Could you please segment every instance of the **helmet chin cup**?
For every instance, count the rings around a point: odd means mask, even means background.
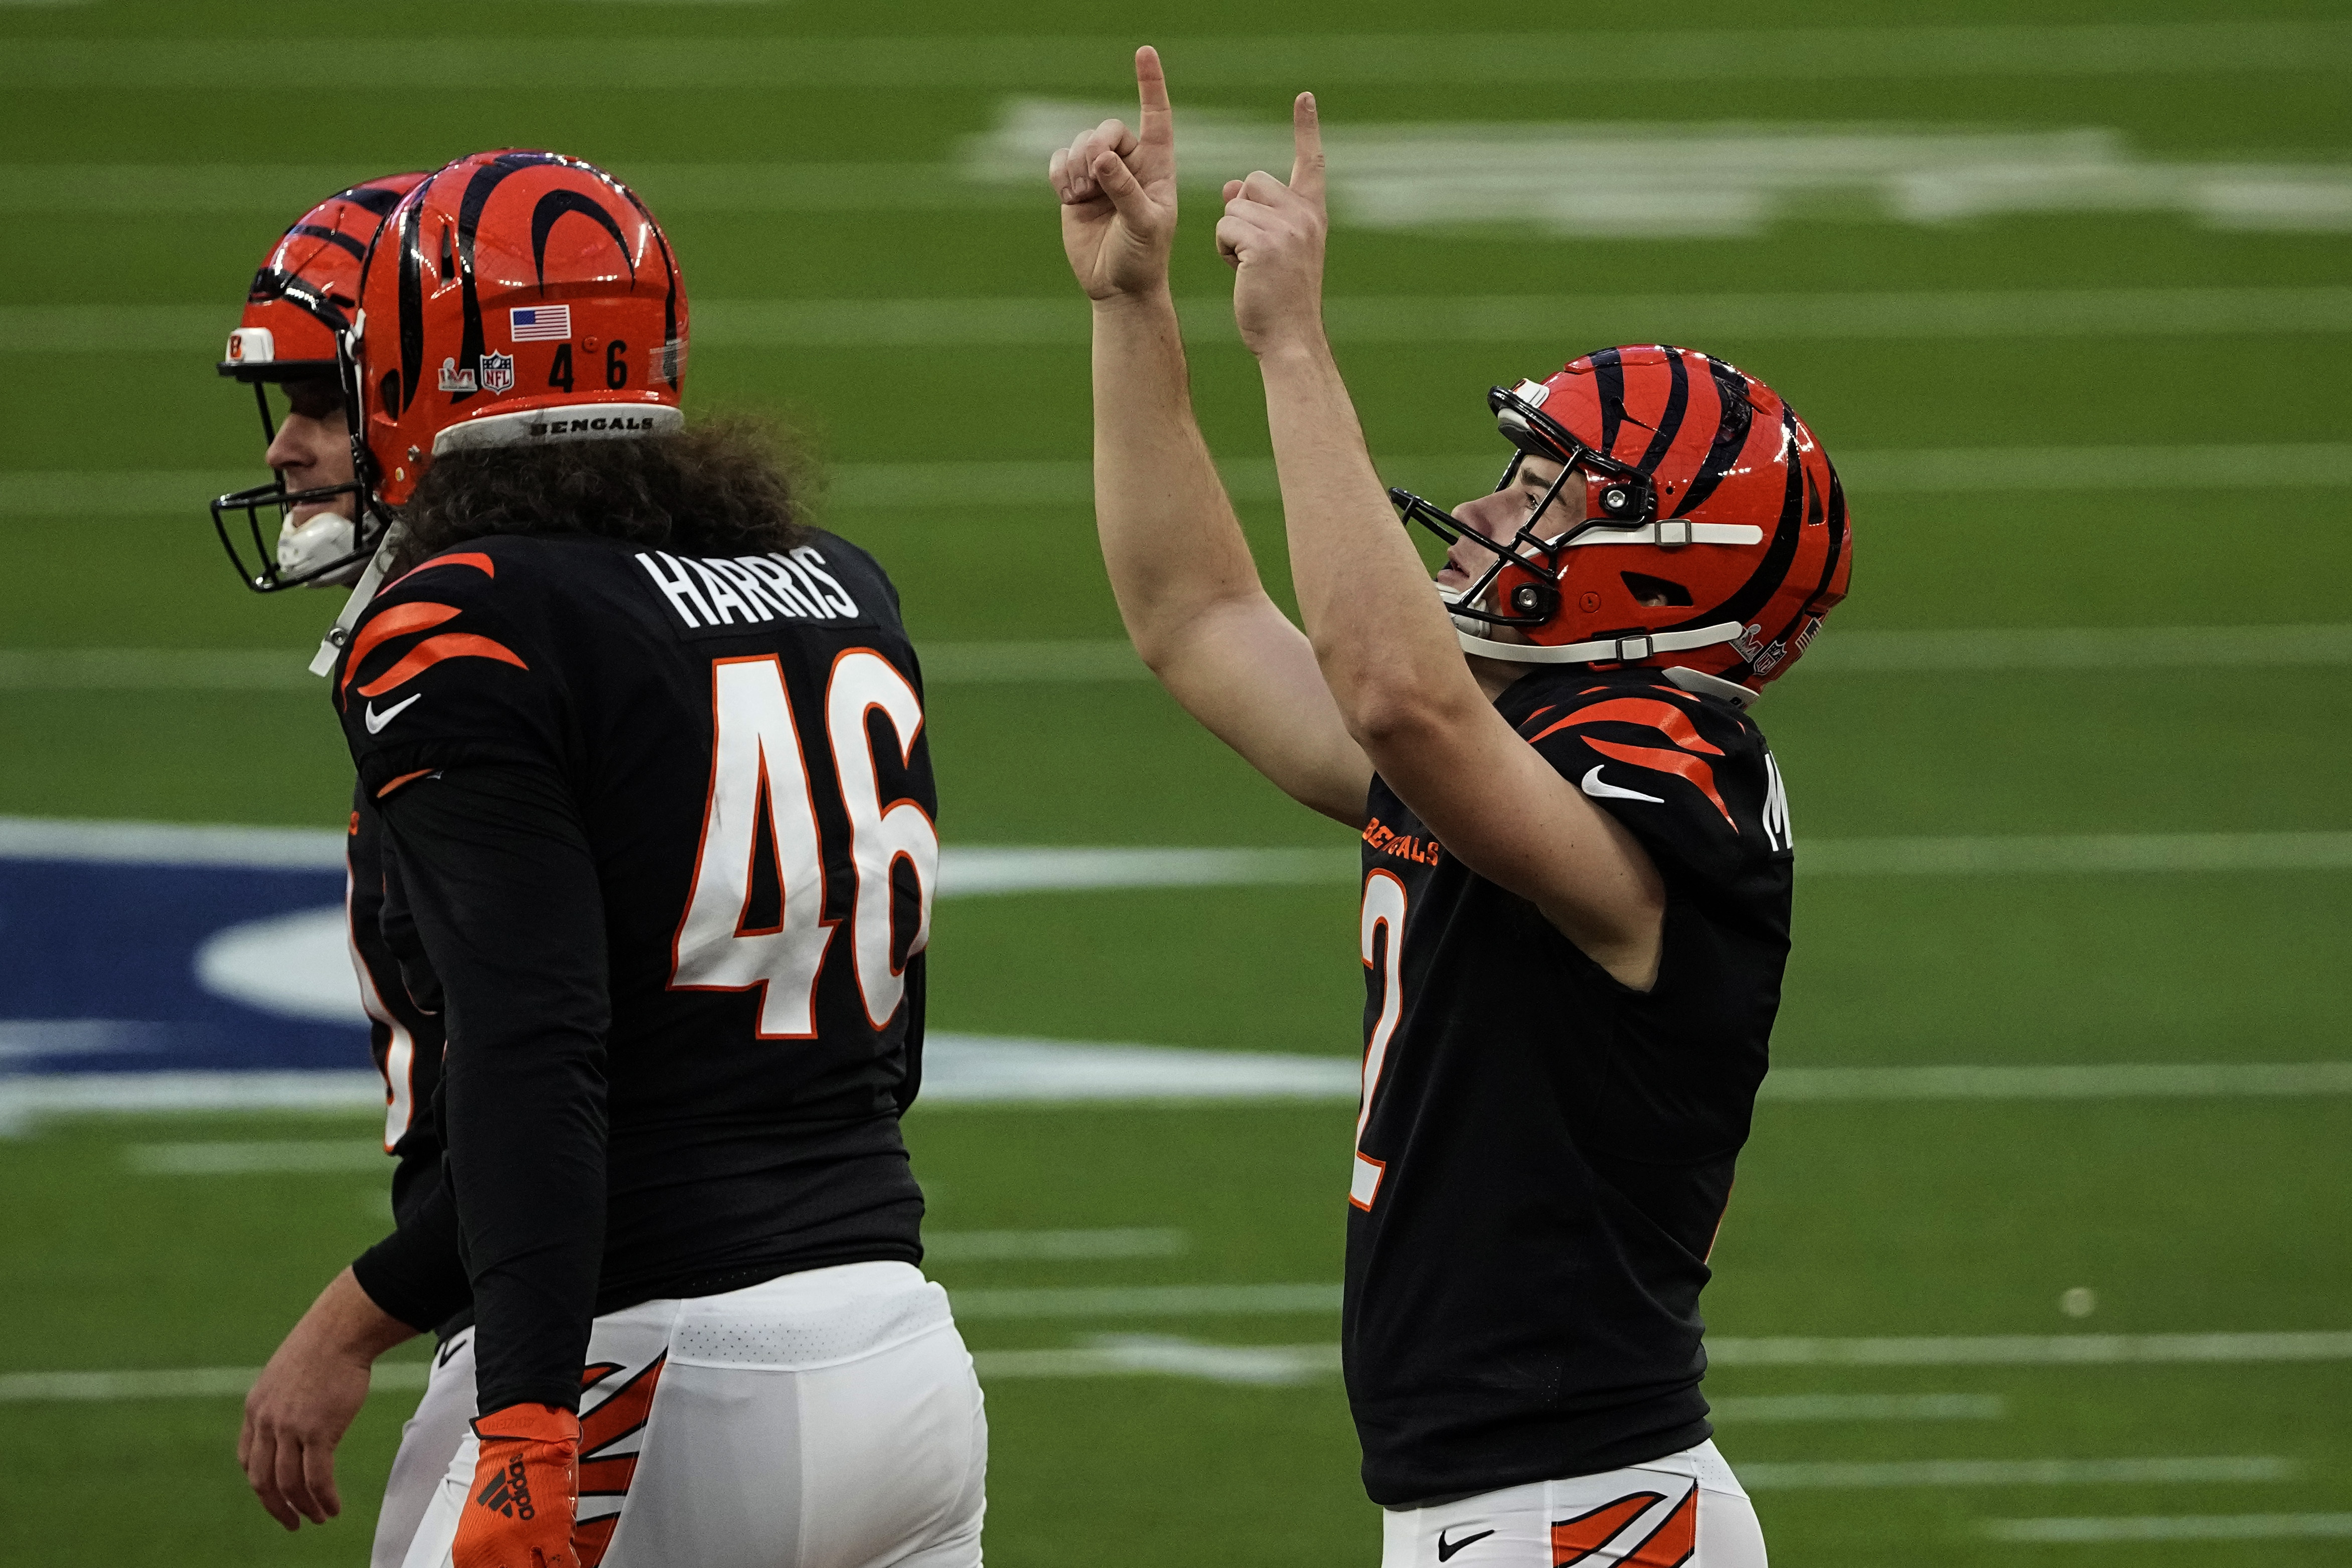
[[[276,559],[281,575],[316,586],[347,586],[356,581],[361,570],[354,523],[337,510],[318,513],[298,524],[289,511],[281,526]]]
[[[357,510],[361,486],[353,482],[288,492],[281,479],[218,496],[210,503],[215,530],[241,583],[250,591],[266,594],[291,587],[341,585],[354,581],[383,539],[381,521],[360,524],[341,516],[337,502],[348,496]],[[327,508],[297,526],[293,511],[309,504]],[[277,512],[275,536],[265,529],[264,510]]]

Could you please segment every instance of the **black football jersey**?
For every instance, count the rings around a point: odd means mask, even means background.
[[[1352,1172],[1343,1339],[1347,1378],[1372,1500],[1394,1506],[1618,1468],[1677,1451],[1708,1437],[1698,1299],[1766,1061],[1789,942],[1792,858],[1784,791],[1760,731],[1733,704],[1675,689],[1658,671],[1538,670],[1517,680],[1496,708],[1559,773],[1630,829],[1655,863],[1667,890],[1661,970],[1648,993],[1630,990],[1585,956],[1531,904],[1467,869],[1377,777],[1364,829],[1361,955],[1368,971],[1366,1089]]]
[[[839,538],[817,532],[792,550],[698,558],[592,536],[487,537],[434,557],[379,595],[334,672],[335,696],[364,791],[381,810],[396,879],[445,1005],[448,1044],[440,1100],[452,1199],[477,1320],[482,1410],[525,1399],[573,1402],[589,1316],[651,1298],[715,1293],[796,1269],[879,1258],[918,1261],[920,1206],[897,1121],[919,1076],[924,946],[939,847],[919,674],[888,580],[868,555]]]
[[[396,1159],[391,1194],[395,1219],[404,1219],[427,1199],[440,1182],[440,1141],[431,1109],[439,1077],[443,1043],[438,1008],[422,1005],[408,989],[409,980],[386,932],[387,889],[382,821],[365,790],[355,786],[347,839],[349,934],[362,1005],[369,1018],[372,1058],[386,1087],[385,1151]]]

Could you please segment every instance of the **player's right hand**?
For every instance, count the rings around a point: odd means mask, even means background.
[[[480,1452],[451,1551],[454,1568],[579,1568],[572,1545],[578,1491],[579,1419],[572,1413],[548,1405],[520,1404],[479,1417],[472,1423]]]
[[[1110,119],[1052,155],[1048,174],[1060,200],[1066,253],[1081,287],[1096,301],[1164,290],[1178,212],[1171,114],[1163,71],[1155,48],[1139,48],[1136,60],[1140,111],[1140,134]]]

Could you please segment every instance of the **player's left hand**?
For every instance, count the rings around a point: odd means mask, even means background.
[[[346,1268],[327,1288],[271,1357],[247,1396],[237,1447],[237,1460],[264,1509],[290,1532],[305,1519],[320,1525],[341,1512],[333,1467],[334,1450],[368,1395],[373,1361],[384,1350],[414,1336],[415,1331],[377,1309]]]
[[[1225,212],[1215,231],[1219,254],[1235,269],[1234,312],[1244,342],[1257,355],[1320,341],[1322,277],[1328,221],[1325,195],[1325,167],[1316,101],[1311,93],[1300,93],[1294,104],[1295,163],[1287,184],[1261,171],[1224,184]]]
[[[579,1568],[571,1541],[577,1508],[580,1426],[573,1413],[546,1405],[521,1404],[486,1415],[473,1421],[479,1454],[451,1552],[454,1568]]]

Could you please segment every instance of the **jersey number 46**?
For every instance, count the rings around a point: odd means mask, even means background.
[[[714,747],[710,785],[691,893],[675,941],[673,989],[762,990],[757,1033],[763,1038],[813,1038],[816,984],[838,921],[825,919],[825,862],[810,774],[778,658],[717,658],[713,664]],[[856,647],[836,657],[824,700],[827,738],[850,834],[856,881],[850,946],[863,1006],[873,1028],[887,1026],[906,990],[903,962],[894,962],[893,877],[899,861],[910,867],[919,894],[917,928],[905,950],[908,960],[926,946],[940,846],[931,818],[912,800],[882,801],[868,719],[878,710],[895,733],[902,768],[909,763],[923,719],[919,700],[907,679],[879,654]],[[772,927],[746,929],[763,816],[774,851],[780,909]]]

